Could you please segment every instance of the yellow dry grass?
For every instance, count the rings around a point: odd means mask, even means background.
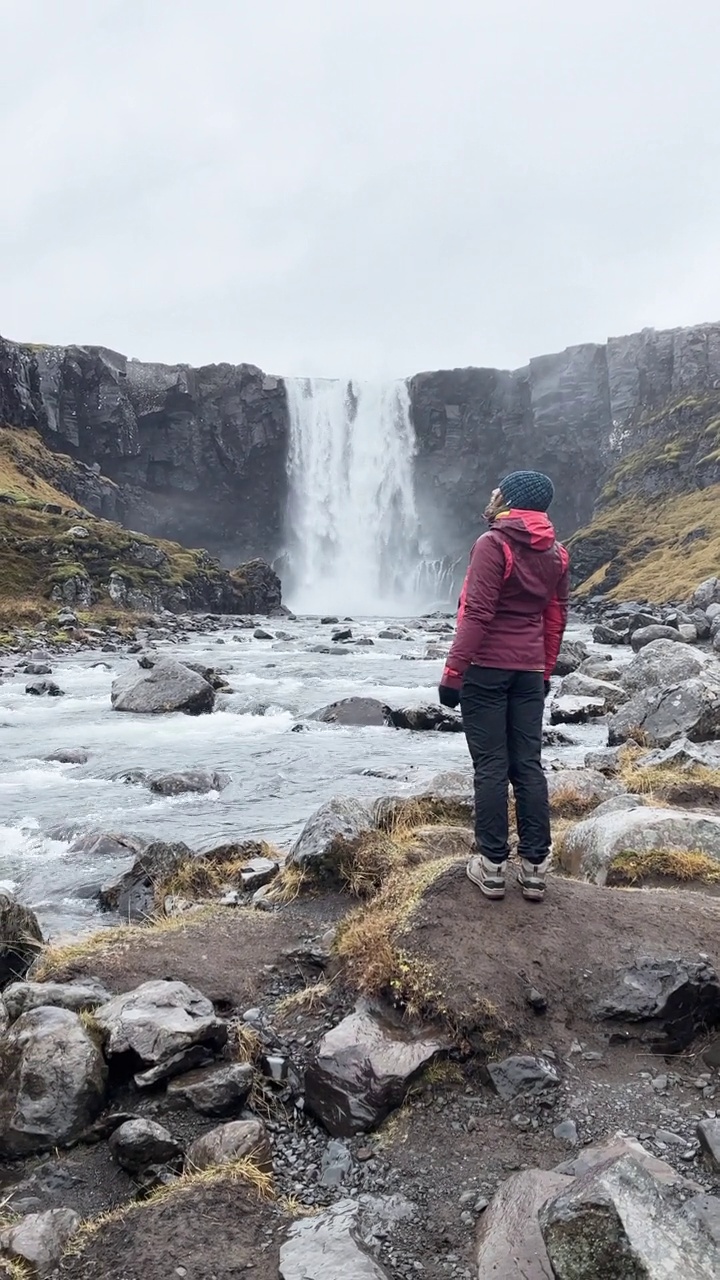
[[[579,818],[585,815],[598,806],[599,800],[594,796],[583,795],[579,789],[569,783],[556,789],[550,799],[551,814],[558,818]]]
[[[692,882],[701,885],[720,885],[720,862],[705,853],[670,849],[657,849],[641,853],[625,850],[614,858],[608,876],[608,885],[636,885],[648,880],[665,879],[683,884]]]
[[[311,1013],[318,1010],[329,996],[332,990],[332,983],[326,979],[318,979],[299,990],[281,999],[274,1008],[276,1016],[283,1018],[299,1011],[303,1011]]]
[[[152,945],[168,934],[204,925],[219,908],[208,907],[197,909],[179,916],[154,918],[146,924],[112,926],[86,935],[71,942],[45,947],[32,971],[33,980],[44,981],[99,957],[126,950],[136,944]]]
[[[630,792],[643,795],[669,803],[689,804],[694,803],[713,803],[720,799],[720,770],[695,763],[686,767],[662,764],[646,766],[642,764],[644,753],[642,749],[627,746],[620,754],[618,776]]]

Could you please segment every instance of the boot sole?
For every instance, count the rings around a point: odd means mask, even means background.
[[[523,896],[527,901],[540,902],[544,901],[545,893],[545,886],[539,887],[529,886],[524,884],[520,881]]]
[[[480,891],[485,897],[491,900],[501,900],[505,897],[506,887],[504,883],[501,887],[490,887],[479,877],[475,877],[468,868],[466,873],[468,878]]]

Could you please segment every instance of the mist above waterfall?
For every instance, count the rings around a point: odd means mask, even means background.
[[[311,378],[286,380],[290,423],[289,498],[286,525],[287,566],[284,586],[287,600],[298,612],[313,613],[328,611],[363,614],[414,612],[433,600],[425,575],[420,571],[424,560],[421,530],[415,499],[413,467],[415,444],[408,390],[404,381],[375,383]]]

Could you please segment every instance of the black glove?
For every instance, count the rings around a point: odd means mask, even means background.
[[[451,709],[457,709],[460,702],[460,691],[447,685],[441,684],[438,690],[439,702],[445,707]]]
[[[547,698],[551,691],[551,682],[548,678],[544,682],[544,697]]]

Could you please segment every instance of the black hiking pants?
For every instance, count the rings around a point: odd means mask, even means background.
[[[541,762],[544,679],[542,672],[518,671],[470,666],[465,675],[461,697],[461,709],[464,729],[474,768],[475,814],[475,835],[477,850],[492,862],[501,863],[508,858],[508,782],[512,783],[515,800],[520,856],[533,863],[541,863],[550,851],[551,839],[548,788]]]

